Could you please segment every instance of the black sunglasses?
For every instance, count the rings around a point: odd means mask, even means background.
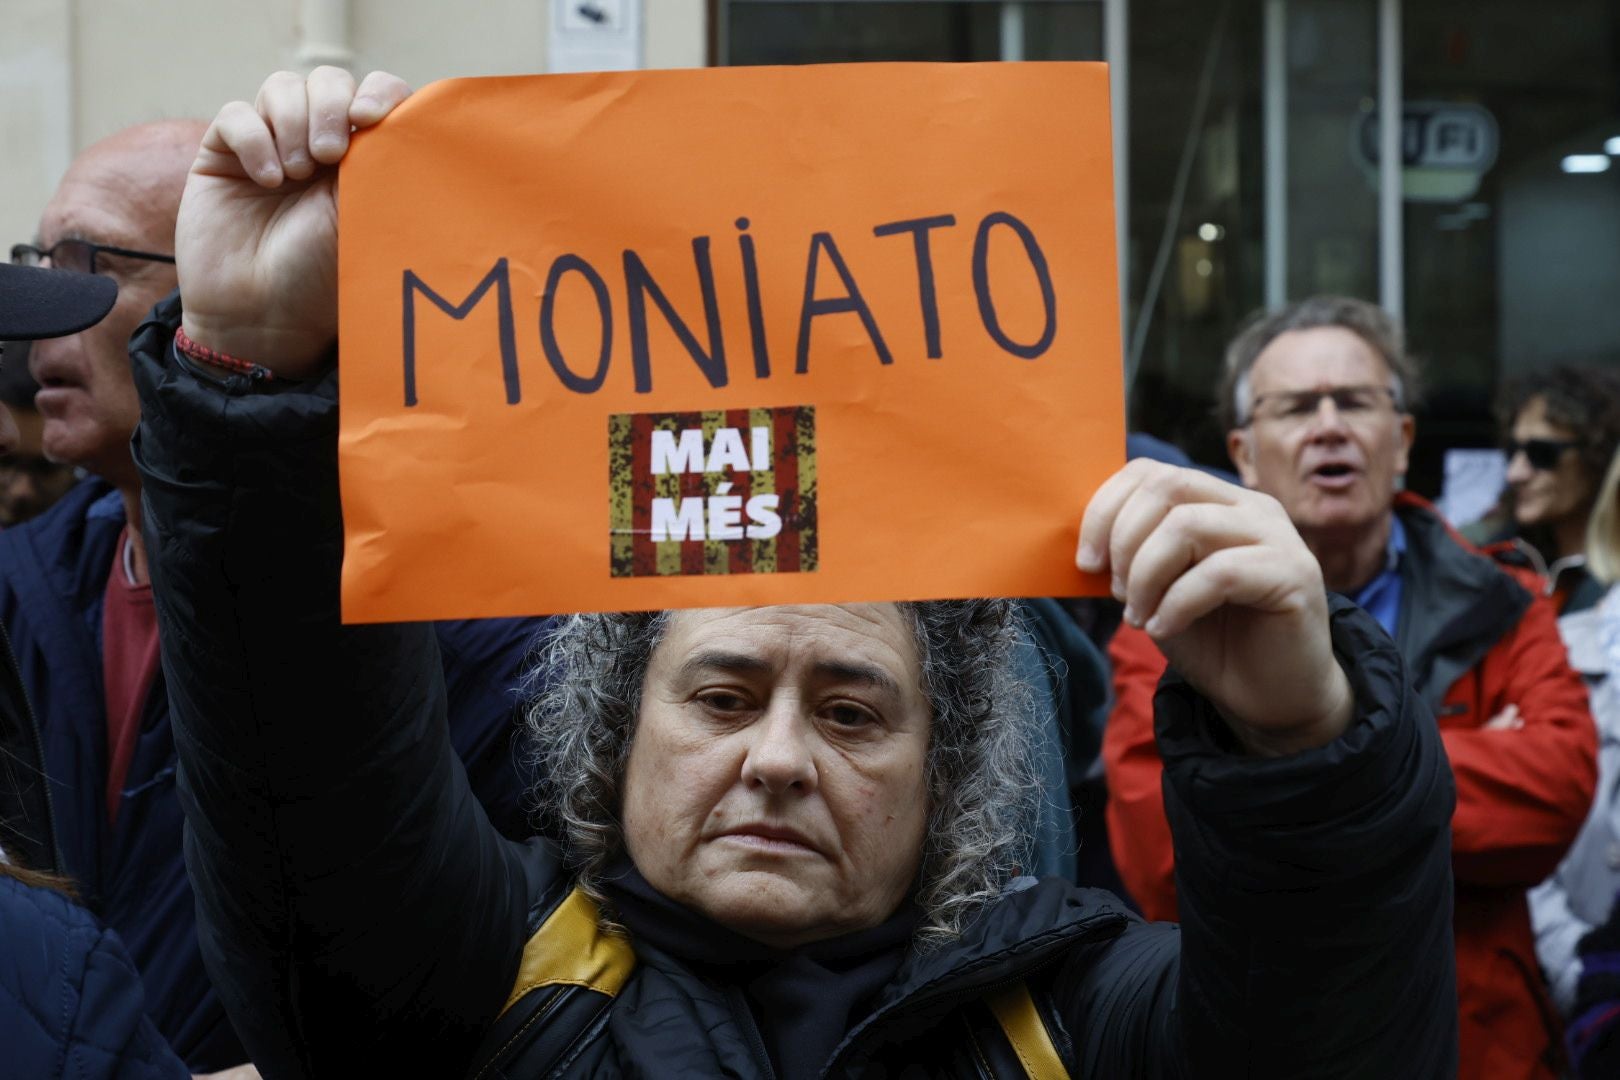
[[[175,256],[135,250],[79,239],[64,239],[47,250],[32,244],[16,244],[10,250],[11,263],[27,266],[39,266],[48,258],[53,267],[85,273],[98,273],[98,255],[110,255],[171,264],[175,263]]]
[[[1525,440],[1507,440],[1503,447],[1510,463],[1520,452],[1524,454],[1529,465],[1535,470],[1544,471],[1554,469],[1565,452],[1577,447],[1579,443],[1573,440],[1560,440],[1533,438]]]

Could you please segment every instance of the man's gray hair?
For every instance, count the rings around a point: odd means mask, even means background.
[[[1324,295],[1299,301],[1272,312],[1260,311],[1251,316],[1227,348],[1222,382],[1217,402],[1218,417],[1225,431],[1246,426],[1251,418],[1250,376],[1256,359],[1277,338],[1286,332],[1339,326],[1356,334],[1384,359],[1392,377],[1391,389],[1397,411],[1408,412],[1420,401],[1421,383],[1417,363],[1407,354],[1404,332],[1399,321],[1375,304],[1351,297]]]
[[[924,913],[917,940],[924,945],[948,940],[1028,862],[1040,788],[1032,755],[1037,721],[1030,691],[1016,674],[1013,661],[1019,632],[1011,600],[908,602],[896,605],[911,623],[920,660],[922,688],[932,708],[927,768],[929,806],[919,878],[912,897]],[[622,785],[648,667],[672,612],[584,614],[563,619],[544,641],[527,718],[537,772],[542,831],[558,844],[581,889],[608,910],[600,885],[610,863],[624,850],[621,820]]]

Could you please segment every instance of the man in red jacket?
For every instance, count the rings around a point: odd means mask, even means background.
[[[1452,832],[1462,1079],[1558,1076],[1561,1036],[1537,966],[1525,892],[1554,869],[1585,818],[1595,784],[1595,734],[1583,682],[1568,664],[1553,610],[1528,570],[1496,563],[1458,537],[1426,502],[1400,490],[1416,425],[1410,412],[1417,378],[1396,322],[1371,303],[1319,296],[1255,320],[1229,346],[1220,403],[1230,455],[1245,485],[1277,498],[1320,563],[1326,584],[1366,608],[1397,641],[1413,684],[1437,718],[1456,779],[1457,799]],[[1150,919],[1177,919],[1174,867],[1153,730],[1152,696],[1166,665],[1146,627],[1129,608],[1112,648],[1116,701],[1104,742],[1110,841],[1123,881]],[[1241,549],[1215,556],[1241,560]]]

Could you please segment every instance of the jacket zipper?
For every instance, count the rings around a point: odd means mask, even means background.
[[[749,1045],[764,1076],[775,1080],[776,1075],[768,1053],[744,994],[739,986],[729,986],[725,994],[747,1038]]]
[[[6,662],[6,674],[14,683],[15,695],[32,734],[37,761],[29,763],[38,769],[44,799],[50,838],[49,848],[57,875],[67,876],[61,849],[50,779],[45,769],[42,733],[22,679],[12,647],[4,627],[0,625],[0,645],[5,651],[0,657]]]

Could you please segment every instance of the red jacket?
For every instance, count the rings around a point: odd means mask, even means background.
[[[1455,536],[1424,501],[1403,493],[1395,503],[1407,533],[1398,641],[1412,683],[1436,714],[1458,789],[1452,834],[1462,1080],[1511,1080],[1557,1076],[1562,1036],[1537,965],[1525,891],[1551,873],[1578,832],[1590,805],[1596,780],[1596,739],[1584,684],[1568,663],[1552,604],[1542,597],[1537,577],[1527,570],[1497,565]],[[1153,695],[1167,662],[1147,634],[1124,625],[1111,644],[1116,701],[1102,747],[1109,791],[1107,818],[1112,851],[1123,881],[1148,918],[1177,919],[1174,863],[1153,729]],[[1482,731],[1486,722],[1509,704],[1518,705],[1524,727],[1509,731]]]

